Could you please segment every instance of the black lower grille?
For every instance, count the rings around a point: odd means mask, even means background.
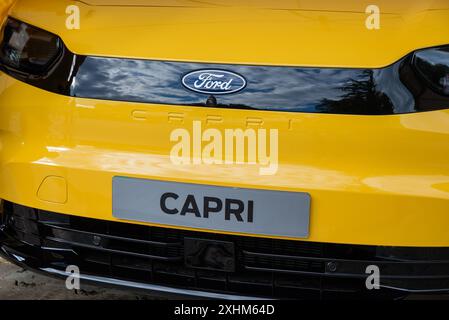
[[[374,264],[381,268],[381,285],[406,289],[426,289],[430,283],[438,283],[433,286],[449,287],[449,250],[445,248],[410,248],[345,245],[282,240],[217,234],[112,222],[59,214],[25,207],[6,202],[4,208],[3,233],[9,238],[1,244],[12,247],[25,257],[30,256],[35,262],[37,267],[48,267],[62,269],[71,264],[78,265],[82,273],[98,275],[137,282],[217,292],[279,298],[309,298],[313,299],[349,296],[354,297],[396,295],[398,291],[385,289],[370,291],[365,288],[366,266]],[[235,269],[231,272],[198,269],[186,266],[184,260],[185,238],[231,243],[235,251]]]

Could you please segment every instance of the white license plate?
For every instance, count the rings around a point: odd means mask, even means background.
[[[174,226],[258,235],[298,238],[306,238],[309,234],[310,197],[309,193],[239,188],[161,181],[123,177],[113,177],[113,216],[119,219]]]

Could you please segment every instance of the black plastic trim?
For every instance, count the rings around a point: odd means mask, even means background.
[[[406,292],[440,292],[449,291],[449,248],[401,247],[385,247],[269,239],[179,230],[171,228],[152,227],[73,216],[45,211],[5,202],[4,224],[0,230],[0,250],[16,263],[35,269],[64,274],[66,266],[74,264],[88,277],[131,286],[170,288],[166,290],[181,290],[237,296],[252,296],[272,298],[320,298],[346,295],[350,297],[373,297],[402,295]],[[235,269],[229,270],[214,269],[204,270],[190,266],[183,258],[186,252],[185,238],[216,244],[225,242],[235,249]],[[377,265],[381,271],[380,286],[389,290],[367,290],[365,286],[367,265]]]

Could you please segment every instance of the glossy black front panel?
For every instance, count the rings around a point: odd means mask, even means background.
[[[135,60],[87,57],[80,66],[76,78],[76,84],[72,87],[71,94],[75,96],[103,99],[183,105],[205,105],[210,95],[190,91],[183,86],[181,79],[185,74],[197,69],[221,69],[235,72],[246,78],[247,84],[245,89],[235,94],[214,96],[215,99],[209,99],[209,104],[224,107],[303,112],[355,113],[370,114],[386,114],[411,111],[409,106],[413,104],[413,98],[400,81],[397,70],[399,64],[388,68],[379,70],[304,68],[224,65]]]
[[[398,114],[449,108],[449,98],[431,90],[424,79],[417,73],[412,63],[413,55],[408,56],[388,67],[376,69],[318,68],[296,67],[236,65],[172,62],[133,59],[77,56],[64,47],[62,56],[47,74],[39,77],[31,76],[3,67],[2,70],[21,80],[51,92],[78,97],[122,101],[161,104],[216,107],[297,112],[372,115]],[[223,95],[213,95],[200,93],[189,90],[182,83],[182,77],[193,71],[202,69],[215,69],[228,71],[241,75],[246,81],[246,87],[239,92]]]

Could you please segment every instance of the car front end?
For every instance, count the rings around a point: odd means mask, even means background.
[[[241,2],[194,4],[188,1],[43,1],[13,0],[3,13],[0,84],[0,253],[12,262],[43,273],[66,277],[68,266],[77,265],[84,280],[189,296],[238,299],[245,298],[401,297],[411,293],[448,293],[449,289],[449,6],[445,0],[428,5],[381,1],[381,29],[367,29],[365,8],[351,1],[331,5],[325,1],[299,5],[290,1]],[[73,6],[79,10],[79,25],[72,28],[67,20]],[[373,289],[367,284],[372,271],[379,271],[380,283]]]

